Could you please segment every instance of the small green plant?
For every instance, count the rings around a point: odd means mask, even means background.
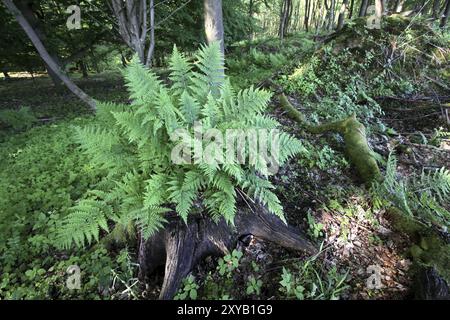
[[[423,171],[420,175],[413,175],[407,178],[399,178],[397,172],[397,161],[394,155],[390,153],[387,163],[385,176],[383,183],[374,183],[372,190],[375,205],[379,206],[385,203],[392,204],[407,214],[421,220],[428,224],[436,224],[447,230],[450,225],[450,212],[443,206],[450,201],[450,171],[445,168],[428,172]]]
[[[308,230],[309,234],[314,238],[316,239],[324,236],[323,229],[324,229],[324,225],[321,223],[317,223],[314,218],[310,212],[307,213]]]
[[[195,300],[197,299],[199,286],[197,285],[195,281],[195,277],[191,275],[188,276],[188,277],[183,280],[183,286],[176,295],[175,294],[174,300],[184,300],[188,299]]]
[[[0,129],[4,128],[6,129],[21,130],[26,129],[32,126],[36,119],[29,107],[22,107],[17,110],[0,110]]]
[[[330,270],[325,271],[322,265],[319,269],[315,264],[316,256],[301,263],[297,263],[294,267],[296,271],[283,267],[281,276],[280,287],[279,289],[286,299],[291,299],[293,298],[301,300],[307,299],[322,300],[334,300],[339,299],[340,295],[349,287],[345,284],[348,273],[342,274],[339,273],[334,265]]]
[[[260,295],[261,293],[261,288],[263,284],[262,280],[256,278],[252,275],[253,276],[250,276],[248,280],[247,285],[246,291],[247,295],[253,295],[251,294]]]
[[[242,252],[236,249],[231,252],[233,253],[227,255],[222,258],[219,259],[217,268],[221,276],[225,276],[229,278],[232,276],[232,272],[239,267],[239,262],[242,256]]]
[[[327,170],[333,168],[344,168],[348,166],[348,163],[345,158],[336,153],[333,149],[326,145],[322,147],[318,147],[308,142],[306,142],[303,144],[307,152],[302,153],[299,159],[299,163],[303,166],[301,167],[312,168],[316,167],[322,170]]]

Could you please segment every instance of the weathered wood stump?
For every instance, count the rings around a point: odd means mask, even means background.
[[[207,256],[212,256],[224,255],[232,251],[240,238],[252,235],[258,238],[272,242],[289,249],[306,252],[312,254],[317,252],[316,247],[297,230],[285,224],[277,217],[269,212],[264,206],[255,204],[252,208],[244,204],[238,204],[234,227],[229,225],[222,219],[215,223],[210,217],[197,216],[193,218],[186,224],[175,214],[169,216],[166,227],[147,240],[140,243],[139,252],[139,261],[140,267],[139,278],[143,280],[154,271],[156,267],[165,264],[165,274],[159,299],[171,299],[176,293],[183,279],[190,273],[194,266]]]

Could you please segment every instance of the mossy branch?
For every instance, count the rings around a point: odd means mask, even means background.
[[[375,180],[381,179],[381,174],[374,156],[374,152],[368,145],[367,140],[365,126],[359,122],[354,114],[348,118],[338,121],[315,126],[308,123],[302,113],[297,110],[288,100],[284,94],[279,95],[280,106],[287,111],[288,115],[294,120],[299,123],[302,128],[306,131],[313,134],[319,134],[332,131],[340,134],[343,136],[345,143],[345,151],[347,156],[350,161],[356,168],[359,175],[365,183],[369,183]]]

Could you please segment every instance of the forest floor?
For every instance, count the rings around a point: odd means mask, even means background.
[[[414,258],[410,251],[414,242],[407,233],[397,231],[387,215],[388,207],[375,205],[371,190],[363,184],[345,157],[341,140],[333,134],[313,135],[303,133],[298,127],[278,106],[278,100],[274,95],[271,114],[288,130],[305,142],[309,153],[294,159],[273,177],[289,223],[305,232],[322,249],[317,256],[308,257],[253,238],[239,243],[239,248],[243,253],[237,271],[227,280],[217,267],[217,258],[209,258],[192,272],[200,285],[199,294],[202,298],[222,297],[268,299],[288,297],[280,288],[280,282],[286,272],[299,275],[297,281],[305,286],[317,286],[306,290],[312,298],[371,299],[402,299],[414,297],[414,274],[411,270]],[[61,253],[50,247],[49,227],[39,227],[40,218],[46,226],[54,222],[46,215],[52,213],[63,215],[95,179],[95,175],[89,178],[82,178],[90,169],[77,154],[78,150],[68,136],[72,126],[89,122],[90,112],[67,92],[55,90],[48,78],[14,79],[0,83],[0,110],[29,106],[37,119],[33,127],[18,132],[4,131],[0,136],[0,167],[2,178],[11,185],[2,185],[0,195],[11,198],[0,201],[0,218],[17,217],[18,233],[1,226],[0,230],[8,230],[4,236],[15,240],[6,240],[0,251],[3,260],[0,266],[0,297],[9,298],[153,298],[157,297],[162,279],[162,269],[145,287],[136,282],[135,248],[129,246],[124,258],[123,248],[116,248],[110,259],[103,250],[86,253],[79,251]],[[439,111],[405,112],[397,107],[408,103],[404,102],[394,104],[390,101],[380,101],[380,105],[384,112],[376,116],[390,130],[378,131],[372,129],[368,139],[371,147],[386,159],[393,151],[397,157],[397,171],[400,177],[420,175],[423,170],[439,168],[450,168],[450,141],[447,135],[437,136],[435,132],[447,132],[445,114]],[[269,68],[258,67],[253,59],[260,59],[249,49],[234,48],[230,65],[231,81],[241,87],[251,84],[260,85],[281,77],[276,59],[281,57],[271,57],[272,64]],[[92,75],[87,79],[77,79],[77,85],[98,100],[127,102],[127,93],[118,73]],[[105,274],[115,281],[104,284],[100,276],[88,276],[90,283],[84,288],[92,292],[75,294],[58,290],[66,265],[60,261],[73,262],[77,255],[89,273]],[[299,61],[306,60],[315,50],[314,46],[297,49],[295,39],[288,46],[294,50],[284,55],[294,54]],[[293,105],[307,114],[313,107],[292,91],[284,90]],[[46,152],[56,151],[53,156],[26,152],[51,140],[50,135],[62,134],[63,141],[52,141]],[[75,159],[68,164],[74,172],[64,172],[54,181],[43,177],[57,175],[54,170],[62,170],[63,157]],[[41,188],[35,199],[30,193],[12,201],[12,192],[19,192],[24,185],[33,190]],[[238,57],[243,59],[238,50],[247,50],[247,74],[239,73]],[[369,284],[374,268],[380,271],[380,288],[374,288]],[[263,44],[258,47],[259,52],[277,54],[277,50]],[[258,290],[249,290],[251,278],[261,280]],[[6,258],[29,244],[22,257]],[[223,286],[218,293],[211,289],[212,280]],[[43,202],[48,199],[65,203],[46,206]],[[407,97],[411,100],[422,97],[420,92]],[[38,169],[29,168],[29,163],[38,163]],[[47,185],[37,186],[40,179]]]

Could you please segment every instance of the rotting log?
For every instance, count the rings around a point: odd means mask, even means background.
[[[194,217],[186,224],[174,213],[167,217],[168,222],[164,228],[147,240],[141,239],[139,247],[139,278],[144,281],[157,267],[165,264],[165,273],[159,299],[171,299],[176,293],[182,281],[201,260],[208,256],[218,256],[227,254],[235,248],[238,240],[252,235],[263,240],[269,241],[288,249],[305,252],[311,255],[317,253],[316,247],[297,229],[287,225],[280,219],[271,213],[263,206],[256,203],[251,207],[247,204],[239,203],[234,226],[229,225],[222,219],[216,222],[208,216],[200,216]]]
[[[369,146],[367,140],[365,126],[359,122],[354,114],[348,118],[338,121],[315,126],[309,124],[305,119],[302,113],[297,110],[289,101],[283,93],[279,97],[280,105],[292,119],[299,123],[302,128],[307,132],[314,134],[319,134],[329,132],[335,132],[342,135],[345,143],[345,152],[351,163],[355,166],[360,177],[367,185],[373,181],[381,179],[381,174],[375,158],[375,152]]]

